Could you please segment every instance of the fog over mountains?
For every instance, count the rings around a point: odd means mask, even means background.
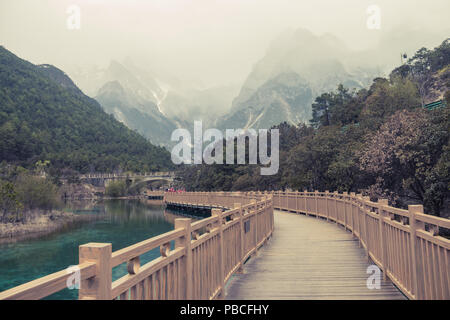
[[[80,68],[70,73],[75,82],[84,92],[97,100],[107,113],[113,114],[117,119],[146,137],[155,144],[169,146],[171,133],[176,127],[191,128],[194,120],[203,120],[204,127],[231,128],[269,128],[284,121],[296,125],[300,123],[308,123],[311,117],[311,105],[315,97],[326,91],[334,90],[340,83],[349,88],[360,88],[368,86],[373,78],[384,74],[378,64],[368,68],[361,54],[348,49],[341,40],[330,34],[318,36],[305,29],[287,30],[273,40],[262,59],[255,63],[250,73],[242,84],[217,86],[209,88],[202,88],[195,84],[185,83],[170,75],[158,74],[149,70],[146,66],[140,67],[130,58],[122,62],[112,61],[107,68]]]
[[[71,73],[72,78],[84,92],[97,100],[107,113],[114,115],[116,119],[145,136],[154,144],[166,146],[171,145],[170,136],[173,130],[179,127],[190,128],[195,120],[202,120],[205,126],[213,126],[219,117],[225,115],[230,108],[232,100],[239,93],[239,87],[230,85],[201,89],[187,85],[182,85],[172,78],[155,78],[151,73],[137,67],[129,60],[122,64],[113,60],[106,69],[79,69]]]
[[[379,69],[348,63],[350,56],[357,55],[351,51],[337,38],[329,34],[317,36],[304,28],[286,32],[272,42],[265,56],[257,63],[244,83],[239,94],[233,101],[232,110],[219,124],[223,128],[239,124],[240,127],[268,128],[273,125],[285,121],[295,125],[308,122],[311,117],[311,104],[315,97],[326,91],[334,90],[340,83],[349,88],[361,88],[367,86],[375,76],[382,75]]]
[[[375,77],[382,76],[395,65],[395,57],[402,47],[411,50],[418,49],[413,45],[408,43],[407,38],[384,37],[380,45],[384,50],[357,51],[349,49],[339,38],[331,34],[316,35],[307,29],[286,30],[273,40],[260,60],[256,61],[244,82],[240,84],[206,87],[194,82],[184,82],[169,73],[155,72],[149,69],[147,65],[140,66],[129,57],[122,62],[113,61],[105,68],[78,68],[69,73],[75,82],[84,92],[98,101],[107,113],[113,114],[117,119],[143,135],[155,144],[168,147],[174,144],[170,139],[171,134],[175,128],[185,128],[192,130],[194,120],[202,120],[204,128],[214,127],[221,129],[253,128],[258,129],[271,127],[285,121],[294,125],[308,123],[311,118],[311,105],[316,97],[325,92],[333,90],[340,84],[351,89],[367,88]]]

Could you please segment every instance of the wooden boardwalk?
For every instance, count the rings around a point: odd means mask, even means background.
[[[273,193],[217,192],[164,192],[164,203],[192,207],[212,207],[212,216],[194,222],[190,219],[175,219],[173,230],[113,252],[111,243],[87,243],[79,247],[80,299],[151,300],[192,299],[203,300],[220,298],[237,299],[392,299],[450,300],[450,275],[449,270],[450,240],[442,236],[441,230],[450,230],[450,220],[425,214],[422,205],[409,205],[407,210],[389,206],[386,198],[375,201],[356,193],[320,192],[278,192]],[[66,288],[72,274],[64,269],[0,293],[0,299],[41,299]],[[375,265],[368,261],[369,256],[386,274],[390,280],[381,280],[380,289],[368,289],[367,282]],[[161,255],[141,266],[139,257],[143,254],[157,248]],[[128,273],[112,282],[112,268],[126,263]],[[310,217],[291,212],[304,212],[321,218]],[[274,211],[275,207],[286,211]]]
[[[316,218],[288,212],[275,211],[275,228],[273,236],[261,250],[245,264],[243,274],[234,275],[228,284],[226,290],[226,299],[367,299],[371,300],[386,299],[405,299],[404,295],[388,280],[382,280],[380,289],[369,290],[366,284],[369,274],[366,273],[369,263],[364,249],[359,246],[358,240],[340,226]]]

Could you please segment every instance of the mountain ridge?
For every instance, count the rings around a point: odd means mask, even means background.
[[[170,155],[165,149],[153,145],[141,136],[105,113],[98,102],[82,93],[62,71],[50,65],[38,66],[18,57],[0,45],[0,134],[2,138],[0,144],[1,161],[15,162],[25,166],[33,166],[37,160],[50,160],[52,166],[61,169],[68,168],[83,172],[95,171],[106,172],[121,169],[135,171],[151,171],[171,168]]]
[[[350,51],[339,39],[329,34],[318,36],[305,29],[297,29],[283,33],[271,43],[264,57],[256,63],[242,86],[239,94],[233,101],[230,113],[218,121],[219,127],[224,128],[242,126],[243,124],[250,125],[255,128],[269,128],[284,121],[296,125],[300,123],[308,123],[311,117],[311,106],[314,98],[320,94],[334,89],[340,84],[350,88],[358,89],[367,86],[372,77],[367,75],[372,72],[361,67],[352,69],[345,64],[345,57]],[[296,79],[297,84],[289,84],[281,79],[290,79]],[[288,93],[284,98],[283,93]]]
[[[154,144],[164,146],[170,146],[170,138],[172,131],[177,128],[176,124],[161,113],[151,101],[146,101],[137,96],[132,92],[123,87],[119,81],[115,80],[106,83],[100,88],[98,94],[95,98],[101,105],[106,112],[113,115],[118,120],[150,140]]]

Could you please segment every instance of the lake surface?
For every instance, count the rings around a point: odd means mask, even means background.
[[[65,209],[80,214],[88,215],[87,221],[79,222],[55,233],[35,239],[8,244],[0,244],[0,292],[51,273],[65,269],[72,265],[78,264],[78,249],[79,245],[91,242],[112,243],[113,252],[138,242],[166,232],[173,229],[173,221],[177,216],[172,212],[164,212],[163,205],[151,204],[138,200],[106,200],[100,203],[86,205],[70,204]],[[50,299],[77,299],[79,291],[66,289],[47,298]],[[143,264],[159,256],[159,247],[139,257]],[[126,274],[126,264],[113,268],[113,281]]]

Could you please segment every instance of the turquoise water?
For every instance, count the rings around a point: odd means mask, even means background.
[[[112,243],[112,251],[117,250],[154,236],[173,230],[173,215],[164,211],[162,206],[146,204],[138,200],[108,200],[83,210],[70,209],[78,214],[84,214],[89,216],[87,221],[80,222],[50,235],[31,240],[8,244],[0,244],[0,291],[2,291],[57,271],[65,269],[69,266],[78,264],[78,249],[79,245],[92,242]],[[51,299],[76,299],[79,291],[66,289],[49,297]],[[151,260],[159,255],[159,247],[141,256],[141,264]],[[113,269],[113,281],[126,273],[126,266],[123,264]]]

